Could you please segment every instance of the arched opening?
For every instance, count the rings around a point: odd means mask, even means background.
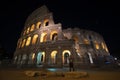
[[[21,47],[24,47],[26,40],[25,38],[22,43]]]
[[[36,33],[33,37],[32,42],[32,44],[35,44],[37,42],[38,36]]]
[[[54,35],[53,33],[52,40],[58,40],[58,34],[56,32]]]
[[[29,59],[28,64],[33,64],[35,59],[35,53],[31,53],[29,56]]]
[[[33,31],[35,29],[35,25],[33,24],[31,27],[30,31]]]
[[[41,26],[41,22],[38,22],[36,27],[38,30]]]
[[[45,20],[44,21],[44,26],[48,26],[49,24],[49,20],[47,19]]]
[[[62,56],[63,60],[63,64],[68,64],[69,62],[69,58],[71,54],[69,50],[64,50]]]
[[[42,33],[41,35],[40,42],[46,42],[47,38],[47,33]]]
[[[28,26],[26,34],[27,32],[27,35],[30,31],[30,26],[29,28]]]
[[[57,54],[57,51],[52,51],[51,56],[51,62],[52,64],[56,64],[56,60],[57,56],[56,58]]]
[[[31,41],[31,37],[28,37],[27,39],[26,46],[29,46]]]
[[[50,40],[58,40],[58,36],[57,31],[52,31],[50,35]]]
[[[37,55],[37,65],[42,65],[43,62],[44,64],[45,56],[45,52],[39,52]]]

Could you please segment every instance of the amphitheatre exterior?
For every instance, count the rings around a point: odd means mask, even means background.
[[[31,66],[38,67],[68,67],[69,61],[69,57],[71,57],[73,58],[75,67],[78,67],[82,65],[96,65],[99,63],[103,64],[106,60],[109,61],[109,58],[110,54],[107,47],[105,42],[102,36],[99,34],[93,31],[76,28],[72,29],[73,28],[63,29],[61,23],[55,24],[54,22],[52,13],[48,10],[46,6],[42,6],[34,11],[26,20],[24,28],[18,41],[16,49],[14,55],[14,64],[18,65],[19,66],[24,66],[33,67]]]

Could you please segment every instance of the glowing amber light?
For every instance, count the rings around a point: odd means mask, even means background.
[[[38,38],[38,37],[37,33],[36,35],[34,35],[32,40],[32,44],[35,44]]]
[[[109,52],[106,46],[105,50],[108,52]]]
[[[34,23],[31,27],[30,31],[33,31],[35,27]]]
[[[22,47],[24,47],[26,39],[24,39],[22,43]]]
[[[35,53],[33,53],[32,56],[32,60],[36,59],[35,58]]]
[[[29,32],[30,28],[28,26],[27,31],[27,35]]]
[[[105,48],[104,43],[101,43],[103,50]]]
[[[99,44],[97,43],[95,45],[97,50],[98,48],[99,50]]]
[[[29,46],[30,45],[31,37],[28,37],[26,44],[26,46]]]
[[[55,59],[56,57],[57,51],[54,51],[51,53],[52,63],[55,63]]]
[[[41,22],[38,22],[36,27],[38,30],[41,26]]]
[[[52,31],[50,35],[50,39],[52,40],[54,34],[57,34],[57,31]]]
[[[44,26],[48,26],[49,24],[49,20],[47,19],[45,20],[44,21]]]
[[[47,36],[47,33],[42,33],[41,35],[40,42],[46,42],[47,38],[46,40]]]

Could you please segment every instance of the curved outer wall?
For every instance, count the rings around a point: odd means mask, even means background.
[[[52,13],[48,10],[46,6],[42,6],[34,11],[28,18],[25,23],[25,26],[18,41],[16,49],[14,55],[14,64],[16,64],[19,66],[25,66],[48,67],[67,67],[69,63],[69,59],[72,55],[72,58],[74,61],[75,66],[78,67],[83,64],[89,65],[90,64],[96,64],[100,62],[104,62],[105,60],[109,60],[105,57],[110,56],[110,55],[105,42],[102,36],[99,34],[95,32],[87,30],[85,30],[77,28],[72,29],[70,28],[63,30],[62,29],[61,23],[55,24],[53,18]]]

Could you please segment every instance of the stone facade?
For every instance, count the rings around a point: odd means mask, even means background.
[[[98,61],[102,62],[108,59],[105,58],[105,57],[110,55],[105,42],[102,36],[99,34],[93,31],[76,28],[72,29],[73,28],[64,29],[63,31],[61,24],[62,23],[55,24],[54,22],[52,13],[48,10],[46,6],[42,6],[34,11],[28,18],[25,23],[25,25],[17,44],[17,46],[14,55],[14,64],[20,65],[23,66],[27,66],[46,67],[67,67],[69,63],[69,57],[73,57],[71,58],[75,60],[74,61],[75,66],[79,67],[82,64],[94,64],[98,63]]]

